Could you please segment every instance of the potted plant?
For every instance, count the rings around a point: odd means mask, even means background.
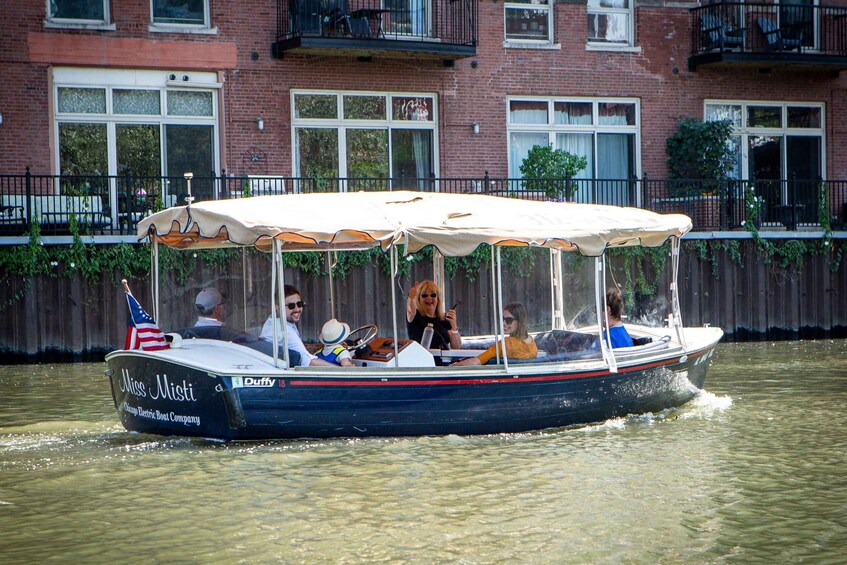
[[[689,182],[671,183],[671,196],[680,197],[697,196],[707,193],[720,193],[733,168],[735,161],[735,150],[732,144],[733,124],[728,120],[703,122],[695,118],[685,117],[679,119],[677,132],[667,140],[668,168],[670,178]]]
[[[579,156],[560,149],[555,149],[550,145],[545,146],[537,145],[531,148],[520,166],[521,175],[525,179],[524,186],[527,190],[543,190],[548,198],[560,201],[571,196],[576,189],[571,183],[571,179],[587,167],[587,157]]]
[[[733,125],[729,120],[703,122],[697,119],[685,117],[679,119],[677,132],[667,140],[669,178],[677,182],[671,182],[669,189],[672,210],[689,214],[699,229],[719,229],[723,222],[721,218],[722,203],[726,201],[730,174],[735,164],[736,149],[732,143]]]

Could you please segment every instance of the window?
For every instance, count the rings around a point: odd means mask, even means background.
[[[195,26],[210,27],[208,0],[152,0],[152,20],[154,24],[169,26]]]
[[[639,130],[638,118],[639,112],[638,101],[630,99],[532,99],[510,98],[508,103],[509,155],[509,178],[521,178],[520,166],[533,145],[550,145],[587,158],[588,167],[577,175],[577,179],[594,180],[598,182],[581,182],[574,198],[578,201],[608,203],[622,205],[635,205],[630,180],[638,176],[637,142]]]
[[[779,219],[779,207],[790,203],[802,206],[801,220],[813,223],[817,221],[817,190],[824,171],[824,109],[822,104],[707,101],[705,105],[705,119],[710,121],[727,119],[732,122],[735,130],[732,142],[736,153],[736,168],[732,175],[734,178],[755,180],[760,193],[765,199],[765,218]]]
[[[172,178],[162,189],[161,197],[175,197],[183,191],[183,173],[190,171],[197,177],[208,177],[216,167],[218,150],[216,144],[217,115],[215,111],[217,90],[209,88],[188,89],[181,85],[173,87],[167,85],[167,73],[156,71],[132,71],[110,70],[102,73],[81,69],[57,68],[53,71],[58,170],[61,175],[110,175],[119,177],[116,184],[99,188],[103,193],[113,189],[122,195],[124,188],[124,176],[143,177],[147,187],[159,187],[163,175]],[[214,188],[211,182],[198,179],[192,186],[192,193],[200,199],[213,198]],[[192,73],[193,79],[214,85],[215,73]]]
[[[383,5],[390,17],[386,16],[383,21],[385,34],[401,36],[432,37],[432,8],[430,0],[384,0]]]
[[[79,23],[104,24],[109,21],[109,16],[108,9],[109,3],[105,0],[48,0],[48,20],[57,23]]]
[[[552,0],[508,0],[505,4],[505,34],[506,40],[520,42],[528,41],[552,43],[552,12],[551,8]]]
[[[588,18],[588,42],[610,45],[627,46],[633,46],[633,13],[632,8],[633,0],[588,0],[587,14]]]
[[[347,190],[376,188],[385,189],[385,185],[375,184],[368,179],[392,179],[391,189],[430,190],[431,184],[430,177],[435,174],[436,108],[434,95],[420,94],[293,92],[293,109],[295,174],[300,177],[319,178],[318,189],[334,191],[339,188],[332,179],[348,178]]]

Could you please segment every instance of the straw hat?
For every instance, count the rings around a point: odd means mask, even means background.
[[[339,344],[345,340],[350,333],[350,328],[348,324],[340,322],[334,318],[326,322],[323,326],[319,339],[325,345],[334,345]]]

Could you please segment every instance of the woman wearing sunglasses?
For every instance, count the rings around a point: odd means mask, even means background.
[[[459,349],[462,342],[458,327],[455,310],[451,309],[445,313],[441,298],[442,296],[436,284],[432,281],[423,281],[412,286],[409,292],[407,300],[407,330],[409,338],[420,343],[422,339],[424,331],[428,324],[432,324],[434,331],[430,347],[434,349]]]
[[[510,303],[503,308],[503,324],[504,332],[507,336],[505,340],[506,354],[509,359],[534,359],[538,353],[538,349],[533,339],[528,333],[527,311],[521,303]],[[495,348],[502,348],[502,341],[494,344],[479,356],[463,359],[453,365],[485,365],[498,354]]]

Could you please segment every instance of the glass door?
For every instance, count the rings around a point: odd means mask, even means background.
[[[784,39],[798,41],[803,48],[818,49],[818,31],[817,18],[815,18],[815,11],[816,0],[780,0],[779,18],[780,31]]]

